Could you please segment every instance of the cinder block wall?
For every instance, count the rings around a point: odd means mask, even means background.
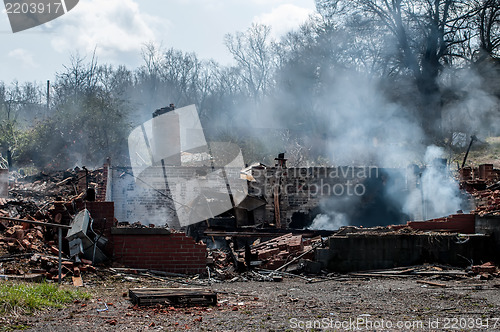
[[[207,254],[206,245],[202,244],[197,244],[192,238],[187,236],[183,233],[170,233],[165,229],[158,229],[154,228],[148,229],[128,229],[114,228],[112,231],[113,255],[115,261],[123,264],[128,267],[163,271],[167,272],[189,274],[198,274],[204,272],[206,268]]]
[[[476,233],[485,234],[490,235],[493,239],[495,247],[493,251],[495,255],[495,261],[500,264],[500,217],[497,216],[483,217],[476,216],[476,224],[475,222]]]
[[[157,226],[162,226],[166,224],[172,228],[179,229],[180,227],[173,202],[168,193],[163,190],[158,190],[143,183],[135,179],[131,168],[127,167],[114,167],[109,174],[111,178],[111,188],[107,188],[110,194],[110,199],[115,202],[116,218],[121,222],[126,222],[133,223],[139,221],[144,224],[154,224]],[[144,177],[155,176],[157,171],[154,167],[146,171]],[[162,178],[158,179],[164,182],[166,181]]]
[[[467,240],[460,241],[454,234],[372,234],[350,234],[346,236],[333,236],[329,238],[329,249],[317,249],[316,259],[322,262],[329,271],[346,272],[390,268],[401,266],[410,266],[425,263],[436,263],[449,264],[455,266],[465,266],[469,264],[463,257],[467,257],[475,262],[486,262],[495,258],[493,238],[487,235],[480,237],[471,237]]]

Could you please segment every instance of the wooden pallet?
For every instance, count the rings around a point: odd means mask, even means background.
[[[213,291],[200,288],[136,288],[134,289],[129,289],[129,296],[131,299],[132,303],[142,306],[148,306],[158,304],[167,303],[180,306],[187,305],[217,305],[217,294]]]

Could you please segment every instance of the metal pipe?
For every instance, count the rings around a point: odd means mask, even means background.
[[[58,244],[59,248],[58,257],[58,283],[61,284],[62,280],[61,281],[62,277],[62,228],[59,227],[58,230]]]
[[[13,221],[22,222],[38,225],[50,227],[62,228],[66,229],[70,229],[72,227],[67,225],[62,225],[58,224],[48,223],[36,221],[19,219],[15,218],[7,217],[0,216],[0,219]]]
[[[476,136],[472,134],[470,142],[465,155],[463,160],[462,167],[460,168],[464,168],[469,152],[473,143],[478,140]]]

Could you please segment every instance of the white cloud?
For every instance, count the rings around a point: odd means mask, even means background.
[[[26,50],[21,48],[18,48],[11,51],[6,55],[11,58],[12,58],[17,61],[18,65],[19,65],[24,68],[39,68],[38,64],[34,61],[33,54],[32,54]]]
[[[262,14],[254,18],[253,22],[267,25],[272,27],[272,33],[274,37],[278,37],[292,30],[297,28],[308,19],[309,15],[314,13],[313,9],[304,8],[291,4],[283,4],[273,9],[271,12]]]
[[[189,6],[196,6],[197,8],[212,9],[222,9],[227,6],[227,0],[178,0],[174,1],[182,5]]]
[[[251,3],[258,5],[275,5],[285,2],[282,0],[250,0]],[[286,1],[288,3],[290,3],[290,1]]]
[[[112,57],[124,52],[137,52],[147,42],[157,40],[161,25],[164,29],[168,29],[168,20],[149,15],[140,11],[138,3],[132,0],[89,0],[81,2],[72,10],[54,22],[54,37],[51,42],[52,46],[58,51],[77,51],[92,52],[97,46],[97,53],[106,57]]]

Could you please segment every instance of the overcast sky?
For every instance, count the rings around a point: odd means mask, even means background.
[[[232,60],[223,43],[224,34],[247,30],[253,21],[271,25],[275,36],[297,27],[315,11],[314,0],[127,0],[80,0],[77,6],[63,16],[41,26],[13,34],[4,7],[0,19],[0,80],[10,84],[13,80],[42,82],[55,79],[55,73],[63,70],[63,65],[70,63],[70,55],[77,52],[81,55],[91,54],[96,47],[99,63],[123,64],[132,69],[140,65],[142,61],[140,51],[144,43],[155,42],[165,48],[171,47],[187,52],[195,52],[201,59],[213,59],[222,64],[229,64]]]

